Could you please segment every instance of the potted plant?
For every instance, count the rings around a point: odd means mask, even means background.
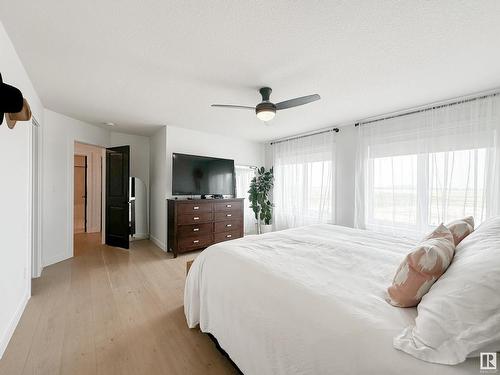
[[[273,205],[269,199],[269,195],[273,187],[274,181],[273,168],[267,171],[264,167],[257,169],[257,175],[252,179],[248,193],[249,193],[249,198],[251,205],[250,207],[253,211],[255,215],[258,234],[269,232],[271,231],[272,209]]]

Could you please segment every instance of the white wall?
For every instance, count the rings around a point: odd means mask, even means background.
[[[158,246],[164,250],[166,249],[165,241],[166,225],[166,200],[165,202],[166,193],[166,127],[163,127],[150,137],[150,238]]]
[[[149,239],[149,215],[148,217],[149,209],[148,199],[149,195],[146,185],[142,181],[137,178],[134,178],[135,184],[135,196],[134,201],[135,213],[135,228],[134,239],[138,240],[143,239]]]
[[[5,120],[0,128],[0,170],[2,174],[2,182],[0,186],[0,237],[2,242],[0,249],[0,359],[18,322],[30,295],[31,277],[31,240],[30,225],[31,217],[30,194],[30,142],[31,122],[19,122],[13,130],[8,129]],[[19,88],[30,104],[33,115],[42,127],[44,123],[43,106],[1,22],[0,23],[0,71],[4,82]]]
[[[107,147],[110,141],[110,132],[106,130],[49,110],[45,110],[45,125],[43,131],[43,190],[42,257],[42,264],[45,266],[73,257],[73,187],[74,141],[94,145]]]
[[[355,175],[356,153],[356,129],[353,125],[340,128],[340,132],[335,134],[336,146],[336,223],[343,226],[354,227],[355,190]]]
[[[130,152],[131,156],[130,161],[130,176],[138,177],[140,179],[144,182],[149,191],[150,169],[150,138],[143,136],[133,135],[112,131],[110,137],[110,147],[130,145]]]

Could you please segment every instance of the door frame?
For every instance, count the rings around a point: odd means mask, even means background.
[[[104,244],[105,222],[105,195],[106,181],[105,176],[106,164],[106,146],[95,144],[77,139],[72,139],[68,145],[68,153],[70,156],[68,166],[68,173],[69,179],[67,209],[67,228],[68,232],[67,245],[67,254],[66,259],[74,257],[74,228],[73,224],[74,218],[74,165],[75,143],[77,143],[101,148],[101,235],[101,244]]]
[[[84,181],[84,194],[85,198],[84,211],[84,233],[88,232],[87,231],[88,225],[87,221],[88,221],[88,186],[87,187],[88,181],[88,175],[87,177],[88,169],[88,156],[84,154],[75,153],[74,156],[79,156],[84,157],[85,163],[84,170],[85,168]],[[74,182],[73,184],[73,190],[74,188]],[[74,196],[74,190],[73,192],[73,198]],[[74,208],[73,210],[73,216],[74,214]],[[76,168],[75,164],[74,168]],[[74,180],[74,176],[73,174],[73,178]],[[74,173],[74,169],[73,170]]]
[[[29,202],[30,212],[28,225],[31,251],[31,261],[27,269],[31,275],[31,279],[40,277],[43,268],[42,263],[42,175],[43,177],[42,169],[43,165],[42,160],[42,139],[43,133],[37,119],[32,114],[31,125],[29,128],[29,178],[30,182],[29,187]]]

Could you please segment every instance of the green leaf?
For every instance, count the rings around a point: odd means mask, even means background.
[[[273,205],[269,198],[269,196],[274,184],[274,180],[273,167],[267,172],[264,167],[257,168],[257,176],[252,178],[248,192],[249,196],[250,205],[249,207],[253,210],[255,218],[258,222],[259,219],[267,225],[272,221],[272,209]]]

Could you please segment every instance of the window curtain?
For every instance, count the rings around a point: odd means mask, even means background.
[[[335,145],[333,131],[292,140],[283,141],[272,145],[272,154],[275,179],[273,193],[273,225],[275,230],[279,230],[306,225],[320,223],[334,223],[334,211]]]
[[[248,190],[249,190],[251,181],[255,174],[256,168],[252,167],[244,166],[239,166],[235,166],[236,178],[236,194],[238,198],[244,198],[244,234],[256,234],[256,222],[254,214],[250,206]]]
[[[500,196],[500,95],[477,99],[358,126],[358,147],[356,171],[356,186],[355,227],[362,228],[417,238],[441,223],[471,215],[478,224],[490,217],[500,214],[499,200]]]

